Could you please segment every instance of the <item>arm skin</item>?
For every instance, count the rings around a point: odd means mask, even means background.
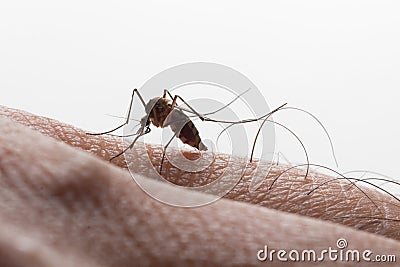
[[[133,181],[129,173],[121,167],[125,166],[122,157],[115,160],[117,167],[104,161],[121,150],[118,140],[111,137],[87,136],[82,130],[48,119],[0,106],[0,216],[0,266],[55,266],[53,262],[60,262],[57,266],[163,266],[230,266],[267,265],[257,261],[256,254],[266,244],[272,249],[323,249],[330,246],[336,249],[336,240],[342,237],[347,239],[350,249],[370,249],[376,254],[391,254],[400,255],[400,243],[394,239],[399,239],[399,224],[380,220],[374,221],[358,218],[339,219],[342,215],[392,217],[398,216],[396,204],[391,198],[376,191],[365,189],[369,196],[381,207],[380,212],[362,193],[354,189],[346,191],[342,183],[336,182],[322,188],[310,196],[305,195],[314,184],[318,184],[330,178],[315,174],[304,180],[303,175],[294,173],[279,180],[272,190],[267,190],[273,175],[266,177],[267,182],[251,194],[247,191],[248,175],[225,198],[205,207],[188,209],[171,207],[156,201],[145,194]],[[182,185],[188,181],[180,179],[177,171],[168,165],[168,178]],[[155,165],[159,160],[159,147],[153,147]],[[362,231],[327,221],[333,220],[367,231]],[[346,263],[326,261],[326,266],[339,266]],[[154,187],[162,189],[165,185],[154,182]],[[218,172],[217,168],[207,175],[212,179],[213,173]],[[301,262],[297,266],[307,266],[312,264]],[[279,265],[278,261],[267,264]],[[94,156],[81,150],[90,151]]]

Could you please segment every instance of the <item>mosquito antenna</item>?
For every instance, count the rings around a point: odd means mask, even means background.
[[[110,136],[122,138],[130,137],[134,136],[138,134],[138,132],[131,134],[123,135],[109,134]],[[132,129],[133,132],[137,127],[141,125],[140,121],[139,123],[135,125]]]
[[[108,134],[117,130],[121,128],[126,124],[124,123],[125,124],[119,125],[119,126],[115,128],[104,132],[96,133],[87,133],[85,134],[95,136],[99,135],[103,135]]]
[[[312,118],[318,122],[318,123],[323,129],[329,141],[332,153],[336,166],[337,168],[338,166],[338,164],[334,149],[333,143],[331,138],[326,128],[323,124],[315,115],[310,112],[300,108],[294,107],[284,107],[280,110],[285,110],[283,109],[290,110],[288,109],[297,110],[303,112],[307,114],[312,117]]]
[[[108,116],[121,119],[127,119],[125,117],[121,116],[114,115],[110,114],[106,114],[104,115]],[[140,122],[140,120],[132,118],[128,119],[132,121]]]
[[[130,116],[133,104],[135,92],[137,94],[144,107],[146,106],[146,105],[142,97],[137,89],[135,88],[132,92],[131,98],[128,111],[127,117],[125,122],[117,127],[111,130],[99,133],[87,133],[85,134],[92,135],[101,135],[108,134],[117,130],[128,124],[130,119]]]

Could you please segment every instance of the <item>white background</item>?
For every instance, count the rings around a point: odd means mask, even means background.
[[[107,129],[121,121],[103,114],[125,115],[132,87],[139,87],[153,75],[171,66],[194,61],[207,61],[227,65],[245,74],[258,86],[272,108],[285,102],[312,112],[325,124],[333,140],[341,171],[364,169],[380,172],[393,177],[400,177],[398,159],[400,127],[398,123],[400,76],[400,3],[396,1],[334,1],[206,1],[197,2],[181,1],[116,1],[105,4],[100,1],[70,1],[60,4],[50,1],[2,1],[0,5],[0,76],[1,104],[52,118],[94,131]],[[305,117],[295,113],[282,119],[302,135],[316,161],[333,165],[328,144],[320,128]],[[278,147],[289,160],[300,161],[296,153],[300,148],[285,142],[285,134],[278,134]]]

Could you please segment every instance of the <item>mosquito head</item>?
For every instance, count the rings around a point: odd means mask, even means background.
[[[141,120],[140,122],[141,126],[141,128],[142,128],[146,127],[150,125],[150,120],[148,116],[149,115],[145,115]]]

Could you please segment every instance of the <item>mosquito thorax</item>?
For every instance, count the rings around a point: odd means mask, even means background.
[[[155,97],[151,99],[150,99],[146,105],[145,107],[145,111],[147,114],[151,114],[150,113],[155,107],[158,103],[160,99],[163,99],[160,97]]]

